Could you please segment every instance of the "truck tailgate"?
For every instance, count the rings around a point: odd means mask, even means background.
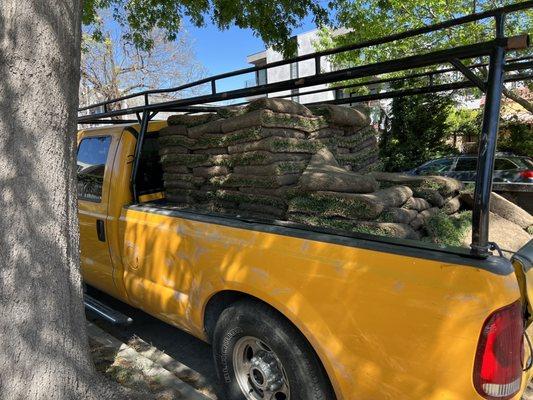
[[[529,326],[533,320],[533,243],[533,238],[512,257],[512,261],[519,284],[522,295],[527,302],[528,315],[527,326]]]

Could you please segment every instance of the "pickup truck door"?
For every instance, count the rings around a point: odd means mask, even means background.
[[[112,160],[112,152],[113,143],[112,136],[99,134],[100,136],[82,135],[79,141],[77,157],[78,193],[78,209],[80,234],[81,268],[84,280],[89,284],[108,293],[114,293],[113,268],[108,245],[106,232],[108,205],[110,168],[108,168]]]

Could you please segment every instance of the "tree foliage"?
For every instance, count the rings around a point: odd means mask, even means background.
[[[459,136],[463,137],[463,140],[468,142],[477,141],[481,128],[482,113],[480,109],[472,109],[452,107],[448,115],[446,122],[448,130],[451,135]]]
[[[335,45],[347,44],[384,36],[403,31],[433,24],[465,15],[515,3],[518,1],[510,0],[459,0],[451,2],[446,0],[427,0],[423,2],[416,0],[340,0],[335,4],[338,8],[337,18],[339,26],[353,28],[350,32],[341,36],[330,36],[331,43]],[[418,36],[414,38],[390,43],[339,56],[348,62],[357,62],[364,54],[364,59],[370,63],[388,58],[400,57],[427,49],[437,49],[469,44],[484,41],[494,35],[495,24],[492,18]],[[515,13],[507,15],[506,35],[514,35],[527,32],[531,28],[533,21],[533,12],[529,10],[525,12]]]
[[[324,31],[318,44],[319,48],[329,48],[359,42],[429,25],[466,15],[516,3],[516,0],[458,0],[454,1],[442,0],[339,0],[335,3],[338,9],[337,22],[339,26],[351,29],[348,33],[338,36],[334,35],[329,31]],[[349,67],[363,63],[370,63],[417,54],[429,51],[481,42],[494,37],[495,27],[494,18],[475,22],[373,47],[343,53],[333,58],[333,63],[341,67]],[[508,14],[505,34],[510,36],[529,32],[533,23],[533,10]],[[518,102],[528,110],[532,105],[507,89],[505,95]],[[456,77],[449,75],[440,78],[449,80]],[[479,62],[480,60],[464,60],[468,63]],[[405,73],[390,74],[397,76]]]
[[[103,37],[102,29],[98,29],[100,22],[98,15],[101,10],[110,10],[116,22],[126,29],[124,40],[129,41],[139,48],[147,50],[154,46],[154,40],[145,34],[157,28],[162,30],[169,41],[175,40],[179,34],[182,20],[187,17],[195,26],[203,26],[208,19],[220,29],[227,29],[233,24],[241,28],[249,28],[268,45],[287,54],[294,53],[295,43],[289,39],[293,29],[298,27],[306,16],[311,15],[318,26],[329,21],[327,10],[316,0],[157,0],[84,0],[83,24],[95,26],[93,33],[93,38],[100,41]]]
[[[511,152],[518,155],[533,157],[533,124],[523,123],[513,119],[512,120],[506,121],[500,124],[498,144],[498,150]]]
[[[442,95],[427,94],[393,99],[392,105],[391,129],[383,134],[380,143],[380,154],[385,171],[405,171],[416,167],[429,160],[454,152],[454,148],[446,143],[450,133],[448,119],[453,102],[450,96]]]

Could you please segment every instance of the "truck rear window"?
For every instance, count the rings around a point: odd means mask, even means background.
[[[111,140],[109,135],[104,137],[96,137],[86,138],[81,141],[78,149],[77,160],[77,178],[78,198],[84,200],[99,202],[101,201],[104,174],[107,157]]]
[[[160,192],[164,192],[163,175],[163,170],[160,162],[159,147],[159,138],[157,134],[151,134],[145,137],[140,159],[138,175],[137,176],[137,185],[140,195]]]

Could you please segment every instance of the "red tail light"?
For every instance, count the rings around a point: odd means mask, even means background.
[[[522,313],[522,306],[520,300],[496,311],[489,316],[485,322],[479,339],[475,361],[473,379],[476,390],[485,400],[507,400],[517,394],[521,387],[522,371],[524,323]]]
[[[522,178],[531,179],[533,178],[533,170],[525,170],[520,172],[520,175]]]

